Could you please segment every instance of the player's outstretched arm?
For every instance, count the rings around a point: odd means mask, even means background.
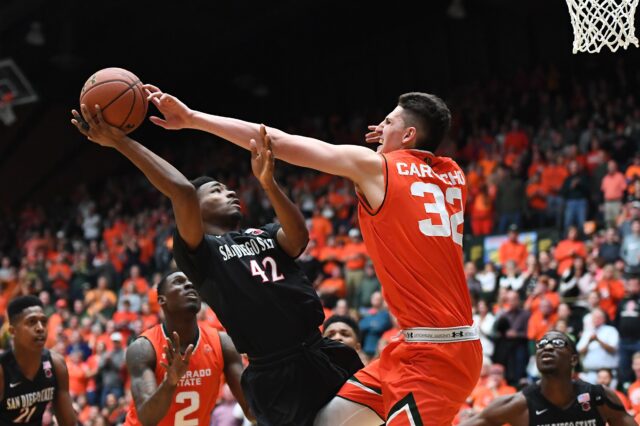
[[[303,215],[297,207],[286,195],[278,185],[273,175],[275,159],[272,150],[270,138],[265,127],[260,126],[260,138],[257,142],[254,138],[250,141],[252,170],[268,197],[282,226],[278,231],[277,238],[279,244],[287,254],[293,257],[299,256],[308,244],[309,236]]]
[[[267,131],[272,138],[274,155],[278,158],[295,165],[314,169],[331,174],[349,178],[361,187],[374,176],[381,175],[383,161],[380,155],[367,148],[354,145],[334,145],[312,138],[289,134],[278,129],[269,127]],[[259,140],[260,136],[258,124],[236,119],[208,114],[192,110],[174,96],[164,93],[154,85],[145,85],[150,100],[162,114],[164,118],[153,116],[149,118],[153,123],[167,129],[175,130],[189,128],[208,132],[249,150],[251,139]]]
[[[155,375],[156,359],[155,352],[150,342],[145,339],[136,339],[126,351],[126,363],[131,379],[131,389],[138,418],[143,425],[155,425],[166,416],[173,401],[175,392],[179,381],[186,372],[194,346],[190,344],[183,356],[179,350],[180,346],[179,337],[175,331],[172,339],[167,339],[164,352],[166,363],[161,363],[166,372],[163,380],[158,386]]]
[[[82,116],[76,110],[72,110],[73,117],[72,122],[80,132],[93,142],[106,147],[114,148],[130,160],[134,165],[140,169],[155,187],[171,200],[178,230],[181,236],[191,249],[195,249],[201,241],[204,234],[199,204],[195,188],[184,175],[166,161],[136,141],[128,137],[119,129],[109,125],[104,121],[100,108],[96,105],[97,116],[92,117],[85,105],[81,105]],[[88,117],[86,122],[81,116]]]
[[[52,360],[58,386],[53,403],[54,412],[57,422],[61,426],[75,426],[77,423],[77,415],[72,404],[72,399],[69,393],[69,379],[67,367],[63,357],[57,353],[51,352]]]
[[[515,394],[497,398],[491,403],[481,412],[474,415],[470,418],[461,422],[459,426],[500,426],[504,424],[526,424],[527,414],[527,404],[524,396],[521,392]]]
[[[633,418],[633,417],[628,414],[619,398],[614,391],[606,387],[605,388],[605,396],[606,400],[604,405],[599,408],[608,425],[613,426],[637,426],[637,424]]]
[[[238,353],[232,340],[226,333],[220,331],[219,335],[223,354],[225,379],[231,391],[241,407],[246,417],[254,424],[256,420],[245,398],[241,384],[241,376],[244,369],[240,354]]]

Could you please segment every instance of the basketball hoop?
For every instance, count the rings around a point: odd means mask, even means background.
[[[605,45],[613,52],[622,47],[626,50],[631,43],[639,48],[638,39],[635,35],[634,16],[639,0],[566,0],[569,9],[574,34],[573,49],[574,54],[579,52],[598,53]]]
[[[8,92],[0,96],[0,119],[6,126],[10,126],[12,124],[16,121],[16,116],[13,110],[12,106],[14,97],[12,92]]]

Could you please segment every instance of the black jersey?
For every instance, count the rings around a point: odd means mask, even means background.
[[[577,379],[574,383],[574,390],[576,397],[570,407],[563,409],[557,407],[550,402],[542,395],[539,384],[530,385],[522,391],[526,399],[529,412],[529,426],[605,426],[605,422],[602,418],[597,407],[605,403],[606,399],[603,387],[599,385],[593,385]]]
[[[174,235],[174,254],[177,265],[197,287],[201,296],[214,310],[239,351],[256,357],[268,355],[303,341],[312,333],[317,332],[324,319],[321,303],[311,284],[293,258],[283,251],[277,241],[276,235],[281,225],[271,224],[258,228],[250,228],[219,235],[205,235],[200,245],[191,253],[177,231]]]
[[[33,380],[28,380],[21,372],[12,350],[7,351],[0,358],[4,376],[4,393],[0,409],[0,425],[20,424],[25,425],[42,425],[42,417],[48,403],[53,400],[58,386],[50,352],[43,348],[41,366]]]

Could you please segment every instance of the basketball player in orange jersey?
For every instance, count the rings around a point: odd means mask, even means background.
[[[363,237],[381,283],[386,301],[404,331],[382,353],[378,371],[373,367],[364,368],[370,377],[379,381],[387,422],[390,426],[409,424],[449,425],[467,396],[477,383],[482,362],[482,353],[477,331],[472,324],[471,305],[463,270],[462,251],[463,211],[467,192],[465,175],[455,161],[433,154],[444,138],[450,125],[450,112],[445,103],[434,95],[414,92],[400,96],[397,107],[366,135],[367,142],[380,144],[376,153],[362,146],[329,144],[316,139],[288,134],[272,127],[268,129],[276,157],[293,164],[348,178],[355,183],[360,203],[358,213]],[[198,129],[214,134],[246,149],[250,149],[249,140],[260,138],[260,125],[249,122],[193,111],[176,98],[151,85],[145,85],[149,98],[164,117],[150,117],[152,122],[166,129]],[[332,401],[325,409],[334,410]],[[375,387],[370,381],[366,386]]]
[[[164,322],[147,330],[127,348],[126,358],[127,366],[131,379],[131,389],[134,400],[127,414],[125,425],[192,425],[209,426],[211,413],[216,404],[222,372],[230,388],[245,412],[249,413],[241,388],[240,379],[243,368],[241,358],[229,336],[211,327],[197,325],[197,314],[201,305],[201,299],[194,286],[182,272],[171,272],[158,285],[158,301],[164,313]]]

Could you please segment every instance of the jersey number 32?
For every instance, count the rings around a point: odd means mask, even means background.
[[[418,221],[420,231],[426,236],[435,237],[451,237],[454,243],[462,246],[463,242],[463,235],[458,231],[458,227],[464,223],[464,212],[461,210],[450,215],[447,209],[447,204],[454,207],[456,200],[460,200],[460,205],[462,205],[462,192],[460,188],[456,187],[448,187],[444,194],[439,186],[433,183],[415,182],[411,186],[411,194],[420,197],[424,197],[427,193],[433,196],[435,202],[425,202],[424,205],[426,212],[432,214],[438,214],[440,219],[440,224],[434,224],[430,218]]]

